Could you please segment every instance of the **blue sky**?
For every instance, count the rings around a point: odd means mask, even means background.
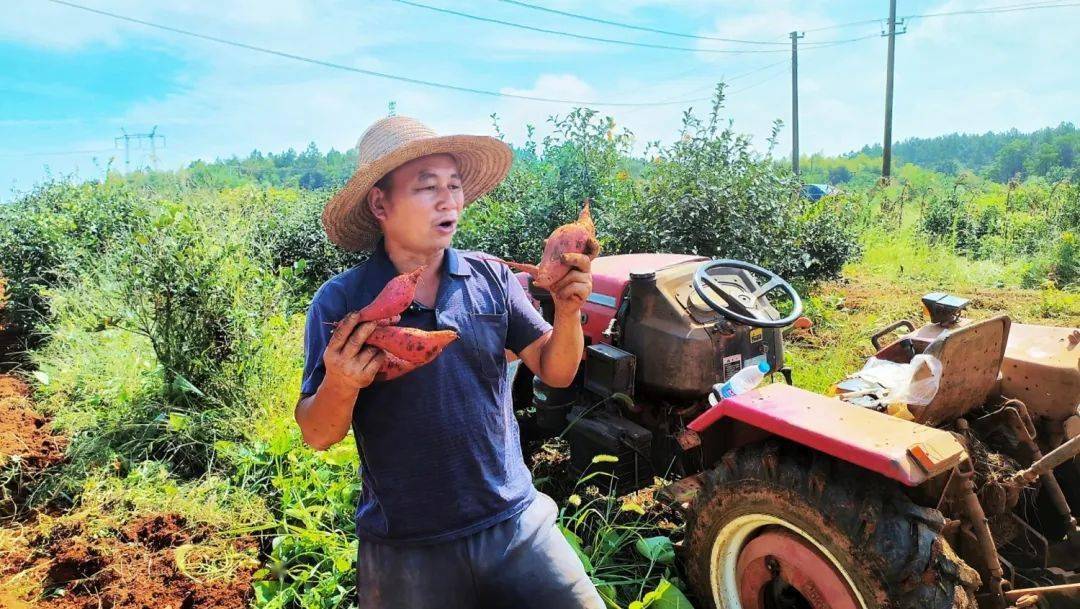
[[[158,167],[174,168],[196,159],[305,147],[312,140],[321,148],[347,149],[395,100],[398,113],[417,117],[441,132],[493,133],[489,114],[498,113],[509,139],[520,143],[529,122],[543,135],[548,115],[566,113],[573,106],[458,93],[341,71],[199,40],[38,0],[6,0],[0,4],[0,200],[8,200],[49,176],[99,177],[108,166],[123,166],[123,153],[113,147],[122,130],[145,132],[154,126],[168,139],[158,154]],[[774,118],[790,119],[789,47],[736,45],[637,32],[541,12],[495,0],[416,0],[431,5],[578,34],[698,49],[690,52],[630,47],[566,38],[441,14],[387,0],[169,0],[81,0],[84,5],[140,19],[354,67],[506,93],[602,101],[646,102],[706,97],[714,81],[759,70],[733,80],[725,113],[763,149]],[[1080,7],[909,20],[907,33],[897,38],[894,138],[1017,128],[1031,130],[1065,121],[1080,122],[1080,80],[1074,58],[1080,56]],[[533,4],[638,25],[705,36],[786,42],[792,29],[808,30],[803,43],[855,38],[880,32],[879,22],[833,29],[836,24],[887,17],[886,0],[732,2],[724,0],[529,0]],[[878,38],[799,52],[801,145],[803,152],[841,153],[881,139],[884,90],[885,40]],[[600,107],[642,142],[675,138],[684,106],[634,108]],[[900,16],[1032,3],[1028,0],[898,0]],[[703,49],[773,50],[777,53],[717,54]],[[776,154],[786,155],[791,135],[785,127]],[[135,151],[132,164],[149,163],[149,150]]]

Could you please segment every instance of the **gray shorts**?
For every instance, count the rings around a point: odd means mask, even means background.
[[[557,505],[548,495],[539,493],[524,512],[492,527],[458,540],[428,546],[396,546],[360,541],[357,565],[357,597],[359,609],[417,609],[526,608],[604,609],[604,604],[577,556],[555,524]]]

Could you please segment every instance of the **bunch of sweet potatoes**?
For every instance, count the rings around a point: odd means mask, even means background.
[[[410,273],[402,274],[390,280],[374,300],[368,305],[359,311],[359,322],[377,322],[378,326],[369,336],[366,343],[384,351],[385,358],[375,381],[385,381],[399,377],[434,360],[448,345],[458,338],[457,332],[451,330],[429,331],[395,325],[404,311],[412,303],[423,266]]]

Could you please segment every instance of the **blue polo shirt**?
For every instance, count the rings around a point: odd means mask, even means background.
[[[523,511],[535,495],[530,472],[523,461],[506,370],[505,348],[518,353],[552,328],[533,306],[517,280],[506,266],[481,259],[482,254],[446,249],[434,309],[415,304],[403,314],[399,325],[429,330],[453,329],[459,336],[434,361],[394,380],[375,383],[360,391],[354,408],[352,424],[361,462],[362,489],[356,512],[357,531],[360,538],[395,544],[437,543],[463,537],[498,523]],[[334,322],[370,303],[390,279],[398,274],[380,241],[370,259],[330,279],[316,292],[308,312],[305,339],[305,363],[301,393],[315,394],[326,373],[322,359]]]

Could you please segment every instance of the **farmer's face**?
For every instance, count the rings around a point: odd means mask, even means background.
[[[431,252],[448,247],[456,230],[458,220],[465,204],[461,179],[455,159],[449,153],[422,157],[400,166],[392,172],[390,192],[385,193],[375,187],[370,196],[372,211],[379,220],[386,239],[412,251]]]

